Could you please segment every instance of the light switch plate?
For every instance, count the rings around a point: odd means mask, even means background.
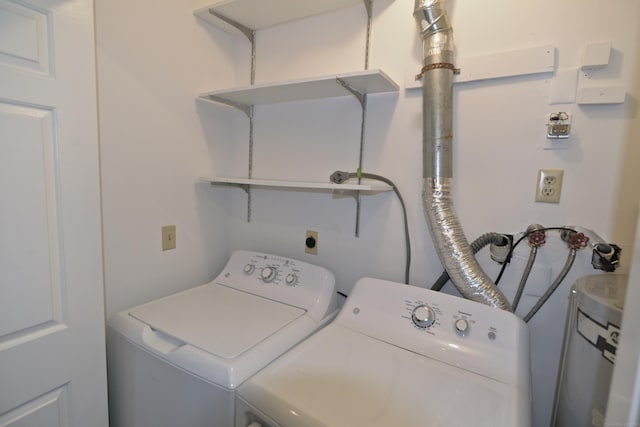
[[[174,249],[176,248],[176,229],[175,225],[162,226],[162,250],[164,251]]]

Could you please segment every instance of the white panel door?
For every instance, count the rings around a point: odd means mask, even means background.
[[[96,98],[93,9],[92,0],[0,0],[0,427],[107,426],[106,381],[104,338],[104,318]]]

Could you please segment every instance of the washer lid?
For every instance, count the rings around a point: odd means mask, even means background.
[[[412,427],[423,426],[438,427],[461,426],[488,427],[530,427],[529,390],[508,385],[437,361],[369,337],[333,323],[318,332],[259,372],[238,388],[238,396],[284,427],[306,426],[310,427],[395,426]]]
[[[210,283],[132,309],[129,314],[152,328],[183,342],[225,359],[235,358],[247,350],[276,332],[297,318],[305,314],[304,310],[223,286]]]

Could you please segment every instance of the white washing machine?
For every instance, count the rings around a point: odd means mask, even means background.
[[[524,322],[510,313],[457,297],[421,288],[364,277],[357,283],[338,316],[332,323],[297,346],[239,387],[236,405],[236,427],[318,427],[398,426],[407,427],[529,427],[531,423],[530,396],[529,332]]]
[[[257,252],[237,251],[231,257],[219,276],[211,282],[119,313],[108,321],[108,362],[110,425],[114,427],[232,427],[234,423],[235,391],[239,385],[294,345],[329,322],[337,312],[335,276],[324,268],[295,260]]]

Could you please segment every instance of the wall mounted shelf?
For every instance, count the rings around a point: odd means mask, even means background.
[[[381,70],[369,70],[336,75],[265,84],[261,84],[232,89],[216,91],[199,94],[199,98],[204,100],[223,104],[241,109],[246,109],[251,106],[337,97],[352,95],[347,87],[360,94],[371,94],[397,92],[400,88],[394,81]]]
[[[215,1],[203,0],[196,2],[196,9],[193,13],[198,17],[226,32],[233,34],[240,34],[238,28],[231,25],[226,21],[230,20],[252,31],[258,30],[296,20],[362,4],[364,0],[240,0],[221,0]]]
[[[344,191],[359,191],[375,193],[387,192],[392,190],[392,187],[383,183],[365,181],[360,184],[337,184],[329,182],[308,182],[296,181],[274,180],[257,179],[253,178],[221,177],[210,178],[204,177],[199,177],[200,181],[209,183],[213,185],[222,184],[226,184],[242,186],[248,186],[265,187],[285,189],[310,190],[324,190],[341,192]]]
[[[266,187],[307,191],[316,190],[340,192],[347,192],[356,198],[356,212],[355,235],[359,236],[360,206],[360,194],[388,192],[393,188],[385,184],[361,181],[356,184],[335,184],[328,182],[309,182],[254,179],[253,172],[254,106],[261,105],[352,96],[358,100],[362,112],[360,127],[360,148],[357,168],[361,171],[365,138],[368,94],[399,92],[399,86],[382,71],[369,69],[370,46],[374,0],[196,0],[194,15],[217,28],[232,34],[244,35],[251,45],[251,69],[249,86],[202,93],[198,95],[198,100],[234,108],[247,114],[249,125],[248,173],[246,178],[199,178],[205,182],[240,186],[247,194],[247,222],[251,220],[251,187]],[[364,71],[266,84],[255,84],[256,62],[256,31],[269,27],[358,5],[364,6],[367,16],[366,35],[364,55]]]

